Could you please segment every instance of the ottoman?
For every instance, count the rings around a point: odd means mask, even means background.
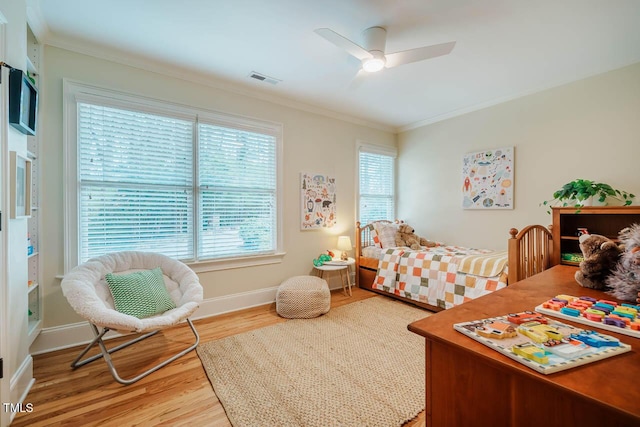
[[[330,293],[327,282],[323,279],[316,276],[296,276],[286,280],[278,287],[276,295],[276,311],[281,317],[290,318],[314,318],[326,313],[330,310]]]

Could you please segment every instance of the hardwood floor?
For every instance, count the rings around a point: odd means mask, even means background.
[[[209,382],[195,350],[158,371],[132,385],[124,386],[114,381],[104,361],[98,360],[73,371],[69,366],[82,347],[76,347],[33,357],[36,382],[24,402],[34,405],[31,413],[24,412],[17,414],[11,426],[118,426],[230,426],[229,421]],[[113,355],[114,364],[123,378],[131,377],[190,344],[192,340],[192,333],[186,325],[163,331],[136,345],[145,347],[145,352],[134,346],[121,350]],[[286,321],[277,315],[274,303],[205,319],[194,321],[202,342],[213,340]],[[332,308],[375,296],[374,293],[355,288],[352,297],[347,297],[339,290],[332,292]],[[407,427],[424,426],[424,411],[415,419],[407,423]],[[108,341],[109,347],[125,339],[118,338]]]

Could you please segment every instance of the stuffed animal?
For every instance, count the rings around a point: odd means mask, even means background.
[[[401,223],[398,227],[396,234],[395,239],[396,246],[406,246],[412,249],[417,250],[421,248],[421,246],[431,247],[436,246],[436,243],[420,237],[415,234],[414,228],[409,225],[405,223]]]
[[[579,263],[579,269],[575,274],[575,279],[582,287],[602,290],[606,288],[606,279],[611,273],[612,269],[616,266],[620,253],[620,249],[617,244],[610,239],[604,236],[595,234],[583,234],[579,239],[579,246],[585,259]]]
[[[314,266],[319,267],[323,265],[324,263],[332,260],[332,258],[330,255],[326,254],[320,254],[318,258],[314,259],[313,262]]]
[[[619,232],[619,239],[624,248],[624,252],[622,253],[616,266],[613,270],[611,275],[607,278],[606,282],[609,288],[608,292],[616,298],[627,301],[635,301],[640,295],[640,224],[635,224],[624,229]]]

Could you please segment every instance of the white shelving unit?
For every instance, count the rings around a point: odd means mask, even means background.
[[[38,130],[35,136],[27,136],[27,144],[28,156],[31,161],[32,185],[31,191],[32,199],[31,203],[32,207],[31,216],[28,220],[28,237],[33,250],[28,256],[28,282],[27,286],[28,298],[28,341],[30,346],[42,329],[43,317],[42,291],[41,280],[41,265],[40,246],[41,212],[39,203],[40,173],[40,167],[39,150],[41,135]],[[36,38],[27,24],[27,69],[29,76],[35,80],[35,86],[38,87],[41,48]],[[25,240],[26,252],[28,245]]]

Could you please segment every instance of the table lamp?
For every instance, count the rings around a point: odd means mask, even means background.
[[[338,241],[337,248],[342,252],[341,255],[341,260],[343,261],[347,261],[348,259],[347,251],[351,250],[352,248],[352,244],[349,236],[339,236]]]

